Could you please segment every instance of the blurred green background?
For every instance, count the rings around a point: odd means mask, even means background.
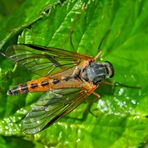
[[[93,103],[91,110],[97,117],[88,114],[85,120],[80,121],[65,117],[47,129],[35,135],[24,135],[21,131],[21,127],[20,122],[29,110],[31,104],[38,99],[38,94],[28,94],[9,97],[6,94],[7,90],[16,85],[36,78],[36,76],[27,71],[25,68],[17,66],[0,53],[0,148],[13,148],[26,147],[30,148],[55,147],[71,147],[108,148],[148,148],[148,77],[148,1],[146,0],[72,0],[24,0],[0,0],[0,52],[4,52],[9,45],[19,43],[27,43],[61,48],[71,51],[75,51],[93,56],[97,54],[98,50],[98,46],[106,32],[110,29],[111,31],[107,38],[103,43],[102,48],[102,60],[109,61],[114,65],[115,77],[110,80],[133,86],[141,86],[143,89],[136,89],[120,87],[112,88],[108,86],[103,86],[97,90],[102,96],[100,100]],[[67,116],[81,118],[84,111],[87,106],[86,101]],[[70,44],[70,33],[73,32],[72,38],[74,46],[74,50]],[[93,100],[95,96],[90,96],[87,101]]]

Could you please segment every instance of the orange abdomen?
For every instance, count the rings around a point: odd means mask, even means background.
[[[50,77],[43,77],[36,80],[33,80],[23,84],[21,84],[16,87],[15,87],[7,92],[8,95],[14,95],[30,92],[46,91],[49,90],[53,85],[53,83],[51,83],[51,79],[48,78]]]
[[[12,89],[7,92],[8,95],[14,95],[21,94],[29,92],[42,92],[47,91],[51,89],[69,88],[78,88],[82,87],[82,81],[73,77],[68,76],[66,77],[58,78],[56,77],[52,78],[52,79],[48,77],[43,77],[36,80],[33,80],[23,84],[19,85],[16,87]]]
[[[27,82],[28,91],[31,92],[46,91],[50,89],[53,85],[52,80],[48,77],[42,77],[42,78],[35,80],[34,80]]]

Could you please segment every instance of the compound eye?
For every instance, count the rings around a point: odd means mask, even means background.
[[[105,61],[106,69],[109,76],[111,79],[114,75],[114,70],[113,66],[109,61]]]

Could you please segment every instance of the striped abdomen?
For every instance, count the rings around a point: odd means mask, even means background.
[[[15,95],[29,92],[40,91],[46,91],[48,90],[50,86],[49,82],[49,78],[48,77],[45,77],[35,80],[27,82],[28,83],[21,84],[15,87],[10,90],[8,90],[7,95]]]
[[[21,84],[16,87],[12,88],[14,89],[8,90],[7,95],[14,95],[21,94],[29,92],[42,92],[47,91],[51,89],[69,88],[81,87],[82,82],[74,77],[70,77],[66,76],[68,77],[59,78],[55,78],[51,79],[48,77],[44,77],[36,80],[30,81],[24,84]]]

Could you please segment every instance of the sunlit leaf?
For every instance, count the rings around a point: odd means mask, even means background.
[[[114,148],[123,147],[142,147],[147,146],[148,126],[148,78],[148,48],[148,0],[125,1],[117,0],[109,1],[111,0],[67,0],[63,1],[43,0],[37,2],[36,0],[26,0],[15,13],[1,22],[0,35],[0,50],[5,51],[8,45],[16,43],[26,43],[60,48],[93,56],[97,54],[98,50],[98,46],[107,31],[111,30],[102,45],[101,50],[103,51],[102,60],[109,61],[113,64],[115,71],[115,75],[111,81],[133,86],[139,86],[143,89],[135,89],[131,88],[103,86],[96,91],[103,97],[98,101],[95,101],[91,109],[95,116],[89,113],[87,117],[83,120],[77,120],[72,118],[81,118],[87,106],[86,101],[66,117],[62,119],[58,122],[41,132],[32,136],[25,135],[21,130],[21,126],[20,122],[30,109],[30,105],[38,99],[39,93],[22,95],[10,97],[6,95],[7,90],[13,86],[38,77],[31,74],[24,68],[15,65],[3,55],[0,55],[0,115],[1,119],[0,124],[0,147],[20,147],[18,140],[21,145],[36,147],[86,147],[99,147],[103,148],[110,147]],[[87,101],[95,100],[93,95]],[[72,37],[73,47],[70,41],[70,35]],[[3,17],[0,21],[5,19]]]

